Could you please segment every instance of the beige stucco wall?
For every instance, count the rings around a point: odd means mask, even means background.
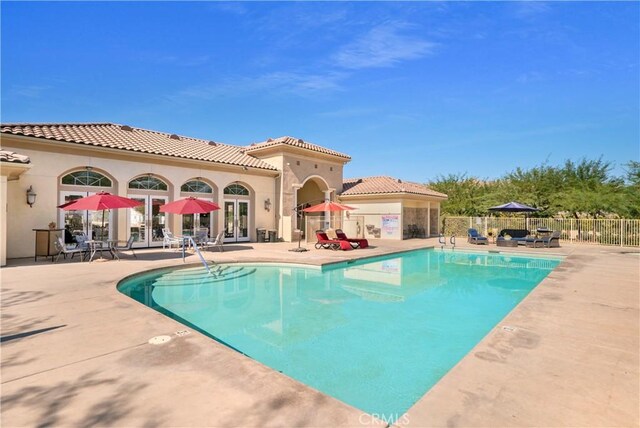
[[[58,192],[60,175],[75,169],[87,166],[107,172],[115,181],[115,193],[127,197],[127,184],[132,178],[150,173],[166,181],[170,186],[169,201],[180,199],[180,186],[190,179],[201,177],[216,184],[217,190],[214,201],[222,206],[223,199],[222,190],[230,183],[239,182],[251,190],[251,221],[249,227],[250,238],[255,240],[255,227],[276,228],[275,210],[265,211],[264,206],[265,199],[276,200],[274,176],[279,173],[272,171],[244,170],[240,167],[226,167],[204,162],[175,160],[164,157],[134,155],[119,151],[88,148],[67,143],[41,142],[26,138],[17,138],[2,136],[2,147],[29,156],[33,167],[21,177],[19,186],[8,186],[7,198],[9,206],[7,222],[7,258],[26,257],[34,255],[34,241],[33,228],[46,228],[51,221],[60,223]],[[123,240],[127,238],[128,210],[116,210],[114,221],[117,231],[117,238]],[[35,205],[31,208],[23,201],[25,191],[31,184],[38,197]],[[181,231],[181,215],[169,215],[169,224],[173,231]],[[218,217],[214,223],[220,230],[223,223],[223,210],[213,212]]]
[[[347,196],[339,198],[341,202],[357,209],[345,214],[343,222],[346,235],[355,235],[356,230],[350,230],[354,222],[350,222],[349,219],[363,218],[365,227],[364,232],[364,238],[403,239],[403,230],[405,226],[405,220],[403,217],[403,208],[417,208],[438,210],[440,201],[435,199],[425,198],[419,199],[415,196],[401,197],[391,195],[379,196],[373,196],[361,197]],[[388,228],[383,227],[382,218],[385,215],[399,215],[398,226],[392,231]],[[432,224],[432,236],[434,235]]]
[[[7,217],[8,206],[7,199],[7,177],[3,175],[0,178],[0,266],[6,265],[6,239]]]
[[[287,147],[269,149],[265,152],[252,154],[282,171],[282,184],[279,196],[278,218],[280,237],[286,241],[291,241],[293,237],[293,230],[295,226],[295,218],[293,210],[298,204],[298,190],[311,180],[318,184],[321,191],[332,190],[332,198],[342,190],[344,160],[318,153],[308,154],[303,154],[298,150]]]
[[[357,217],[363,219],[364,227],[363,232],[365,238],[402,239],[402,220],[401,216],[402,210],[402,205],[400,200],[381,201],[382,200],[362,201],[349,201],[340,199],[342,202],[356,209],[348,213],[344,213],[343,225],[344,232],[349,236],[355,236],[356,231],[351,229],[351,222],[348,220]],[[392,231],[388,230],[382,231],[382,215],[395,215],[399,216],[398,223],[398,227]]]

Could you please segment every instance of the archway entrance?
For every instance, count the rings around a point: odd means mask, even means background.
[[[328,227],[326,225],[321,225],[320,220],[324,214],[318,213],[307,214],[303,210],[308,207],[331,199],[331,194],[332,190],[322,178],[318,177],[313,177],[306,180],[302,186],[297,189],[296,196],[297,203],[295,209],[296,216],[294,222],[294,228],[303,231],[303,237],[312,236],[315,229]],[[314,219],[313,224],[308,226],[307,216]],[[308,227],[310,230],[304,230]]]

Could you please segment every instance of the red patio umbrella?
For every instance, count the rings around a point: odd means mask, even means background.
[[[323,213],[328,211],[331,212],[347,211],[356,209],[356,208],[341,204],[336,202],[331,202],[327,201],[304,209],[302,210],[308,213],[321,212]],[[326,217],[324,221],[327,221]]]
[[[181,199],[164,205],[160,207],[160,212],[163,212],[177,214],[201,214],[210,212],[221,208],[215,203],[193,197],[189,197],[187,198]],[[194,226],[194,236],[196,226],[194,221],[193,228]]]
[[[160,212],[179,214],[184,214],[207,213],[215,210],[219,210],[220,208],[217,204],[209,201],[207,201],[193,197],[189,197],[160,206]]]
[[[355,208],[335,202],[324,202],[319,204],[303,209],[304,212],[322,212],[331,211],[329,212],[354,210]]]
[[[105,192],[100,192],[93,195],[62,204],[57,207],[67,211],[78,210],[102,211],[102,230],[104,230],[104,218],[105,210],[120,208],[130,208],[144,204],[142,202],[112,194]]]

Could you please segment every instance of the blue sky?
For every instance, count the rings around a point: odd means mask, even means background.
[[[352,155],[344,177],[386,175],[421,182],[454,172],[492,179],[518,167],[563,163],[565,159],[602,158],[615,164],[618,175],[629,160],[640,160],[640,10],[638,2],[503,2],[499,3],[383,2],[152,3],[2,2],[2,122],[113,122],[240,145],[288,134]]]

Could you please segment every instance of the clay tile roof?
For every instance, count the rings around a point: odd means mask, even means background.
[[[343,191],[340,196],[384,194],[403,193],[422,195],[443,198],[447,198],[447,195],[430,189],[422,184],[404,181],[387,176],[376,176],[371,177],[348,179],[343,180]]]
[[[304,140],[288,136],[285,136],[274,139],[269,139],[266,141],[258,143],[254,143],[244,148],[244,153],[249,153],[263,149],[263,148],[280,145],[286,145],[290,146],[339,157],[349,160],[352,158],[345,154],[319,146],[308,142]]]
[[[242,152],[243,147],[223,144],[205,140],[127,126],[109,123],[98,123],[58,124],[0,124],[0,130],[1,134],[11,134],[85,145],[189,159],[271,170],[277,170],[274,166]]]
[[[30,158],[25,155],[21,155],[11,151],[5,150],[0,150],[0,162],[18,163],[25,164],[30,164]]]

